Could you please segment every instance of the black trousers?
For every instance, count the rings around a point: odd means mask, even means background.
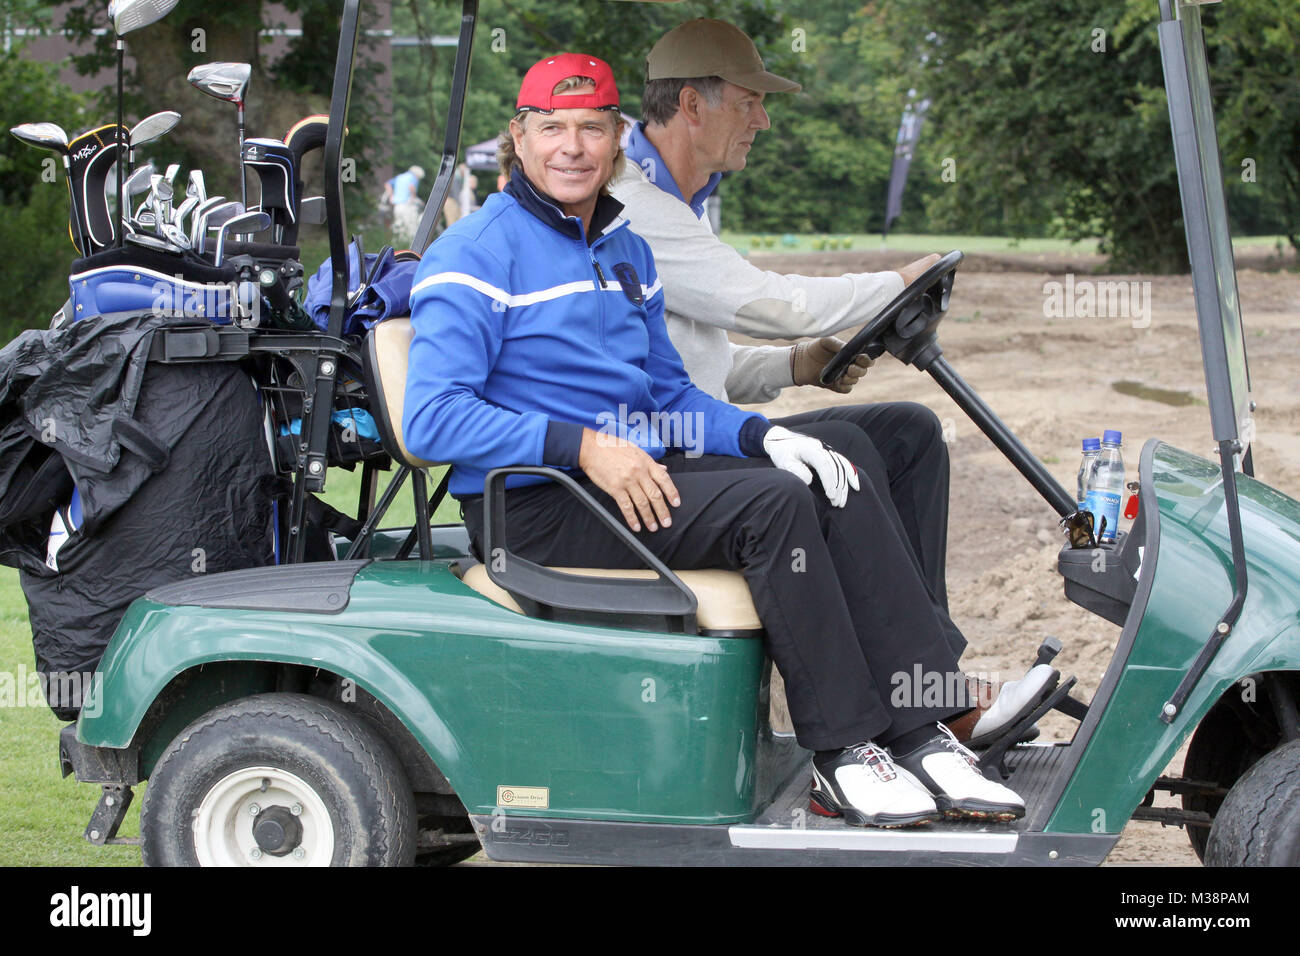
[[[844,440],[842,431],[825,432],[805,426],[828,422],[846,422],[862,430],[869,444],[854,443],[853,454],[847,455],[869,476],[877,490],[885,489],[894,507],[890,517],[906,538],[935,600],[947,609],[945,569],[947,537],[950,463],[941,423],[931,409],[915,402],[837,406],[772,420],[774,424],[807,434],[813,434],[845,453],[835,442]],[[957,632],[954,647],[959,655],[964,649],[965,642]]]
[[[676,570],[721,567],[740,571],[745,577],[766,632],[766,648],[783,675],[791,718],[800,744],[810,750],[830,750],[873,739],[881,742],[970,709],[957,661],[965,643],[929,583],[889,489],[888,463],[857,423],[831,418],[798,424],[799,431],[821,438],[859,466],[861,487],[840,510],[830,506],[816,480],[811,488],[765,459],[668,454],[664,459],[683,503],[672,511],[672,526],[636,535],[652,553]],[[506,510],[507,546],[512,552],[543,565],[640,567],[637,558],[563,487],[551,483],[508,490]],[[476,549],[482,550],[482,500],[465,501],[466,526]],[[604,508],[623,521],[614,501],[578,473],[574,474]],[[921,694],[917,678],[942,692]],[[926,535],[918,523],[917,538],[924,548]]]

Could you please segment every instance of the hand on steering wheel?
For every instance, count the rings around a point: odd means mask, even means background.
[[[954,274],[964,255],[959,251],[952,251],[941,258],[909,285],[874,318],[869,322],[827,363],[820,376],[820,382],[825,386],[832,386],[840,379],[857,356],[865,353],[874,359],[888,349],[903,361],[910,362],[918,350],[908,348],[910,344],[922,345],[933,339],[933,331],[946,312]]]

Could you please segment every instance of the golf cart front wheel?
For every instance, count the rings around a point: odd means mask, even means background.
[[[1206,866],[1300,866],[1300,739],[1280,746],[1261,759],[1233,785],[1216,815],[1206,848],[1205,861]]]
[[[264,694],[222,705],[195,721],[173,741],[149,779],[141,814],[142,855],[146,866],[409,866],[415,855],[416,819],[411,791],[393,751],[361,719],[332,702],[300,694]]]

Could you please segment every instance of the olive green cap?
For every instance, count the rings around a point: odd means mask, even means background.
[[[681,24],[663,36],[653,47],[647,57],[647,80],[717,76],[745,89],[761,92],[799,92],[800,84],[767,71],[754,43],[742,30],[721,20],[705,18],[698,18]]]

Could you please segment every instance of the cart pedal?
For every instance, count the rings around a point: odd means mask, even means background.
[[[996,768],[1000,776],[1004,779],[1010,778],[1011,771],[1006,764],[1006,754],[1018,742],[1021,735],[1031,726],[1051,710],[1058,708],[1062,701],[1069,699],[1069,692],[1077,682],[1077,678],[1072,676],[1059,685],[1037,708],[1008,730],[1000,739],[989,746],[978,760],[977,766],[982,771],[991,766]]]
[[[1061,652],[1063,645],[1059,638],[1049,635],[1039,646],[1034,665],[1050,663]],[[1066,696],[1053,708],[1076,720],[1081,721],[1086,717],[1088,710],[1087,704],[1074,698]]]

